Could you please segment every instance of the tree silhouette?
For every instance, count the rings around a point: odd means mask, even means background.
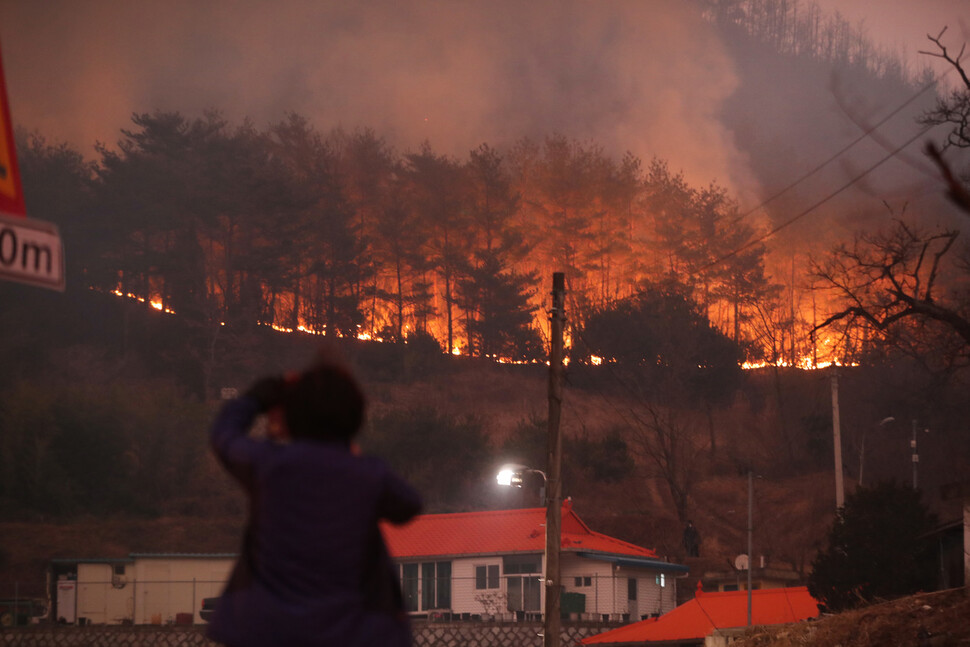
[[[582,334],[585,351],[614,364],[626,374],[642,376],[654,397],[670,401],[693,402],[700,398],[711,397],[718,391],[733,388],[740,370],[741,353],[737,345],[711,326],[710,322],[686,293],[686,287],[674,283],[646,287],[636,295],[594,311],[586,321]]]
[[[848,495],[828,535],[828,544],[814,559],[808,589],[827,611],[836,612],[881,599],[890,599],[929,589],[935,580],[933,564],[928,551],[928,544],[922,536],[934,527],[934,518],[921,502],[919,492],[891,481],[868,488],[861,488]]]
[[[959,285],[966,272],[965,263],[957,257],[959,230],[927,231],[898,220],[890,231],[868,234],[858,234],[851,245],[839,245],[826,261],[813,263],[813,271],[817,278],[845,305],[816,326],[813,332],[838,324],[843,327],[844,334],[861,336],[860,326],[867,327],[892,344],[902,347],[924,335],[913,335],[914,329],[928,321],[935,322],[962,340],[962,356],[970,350],[970,305]]]

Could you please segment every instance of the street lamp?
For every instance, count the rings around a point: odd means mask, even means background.
[[[912,419],[912,432],[911,447],[912,453],[911,457],[912,463],[912,486],[914,490],[918,489],[918,477],[919,457],[917,441],[917,434],[918,430],[917,423],[917,419]],[[924,428],[922,432],[928,433],[930,429]]]
[[[525,474],[539,474],[543,480],[543,486],[541,492],[541,498],[545,500],[547,513],[546,538],[544,553],[544,581],[546,592],[546,611],[544,615],[544,628],[543,639],[544,645],[558,645],[559,625],[558,608],[550,610],[549,605],[549,596],[555,593],[552,589],[553,585],[558,585],[558,549],[561,544],[561,525],[557,523],[548,523],[552,512],[552,506],[557,506],[557,513],[559,503],[557,497],[551,496],[547,499],[545,494],[548,483],[546,474],[541,470],[518,464],[507,464],[501,468],[496,477],[497,483],[501,485],[522,488]]]
[[[530,468],[524,465],[518,464],[507,464],[501,467],[496,477],[497,482],[499,485],[522,488],[525,474],[537,474],[542,477],[543,483],[540,493],[540,502],[545,502],[545,490],[547,482],[546,474],[541,470]]]

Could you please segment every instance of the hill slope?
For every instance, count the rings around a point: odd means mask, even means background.
[[[734,647],[789,647],[794,644],[809,647],[829,647],[837,644],[843,647],[890,647],[897,646],[940,647],[970,644],[970,592],[965,588],[916,595],[830,616],[824,616],[816,621],[781,626],[751,629],[733,643]]]

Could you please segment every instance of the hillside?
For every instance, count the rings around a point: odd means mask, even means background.
[[[204,430],[218,402],[200,402],[185,385],[194,385],[188,352],[178,352],[186,333],[174,318],[103,295],[74,293],[68,302],[36,303],[6,334],[2,358],[8,367],[0,410],[5,424],[0,468],[5,522],[0,524],[0,596],[42,594],[48,560],[66,557],[118,557],[133,552],[223,552],[235,550],[245,511],[239,493],[207,453]],[[825,371],[744,371],[732,399],[708,411],[678,412],[677,436],[656,435],[640,398],[612,368],[569,366],[561,416],[565,439],[563,494],[572,498],[576,511],[593,529],[652,549],[673,561],[685,561],[680,535],[688,518],[701,532],[701,557],[687,560],[693,575],[680,587],[687,595],[703,572],[729,570],[736,556],[747,551],[747,469],[758,473],[753,488],[754,554],[805,575],[834,515],[829,377]],[[408,346],[353,341],[342,349],[360,375],[371,402],[370,422],[361,439],[423,489],[430,513],[538,505],[538,488],[502,489],[493,484],[497,466],[510,461],[544,465],[548,370],[543,365],[508,365],[447,355]],[[848,369],[842,377],[842,418],[847,490],[856,485],[864,425],[898,406],[901,392],[914,399],[942,395],[909,388],[905,371]],[[207,378],[213,385],[243,388],[257,375],[302,366],[319,345],[319,338],[260,330],[249,335],[246,352],[224,357]],[[936,497],[940,484],[964,472],[965,448],[958,426],[940,424],[928,438],[921,483],[929,501],[945,520],[953,516]],[[870,439],[864,454],[866,480],[908,477],[906,435],[886,429],[884,439]],[[26,472],[33,447],[68,441],[44,471]],[[29,329],[42,350],[28,355],[19,341]],[[62,327],[39,306],[48,306],[77,325]],[[113,503],[120,494],[145,494],[126,508]],[[954,420],[967,402],[939,404]],[[683,489],[683,510],[678,512],[673,488]],[[51,426],[51,409],[64,417]],[[117,339],[127,340],[127,351],[117,349]],[[107,470],[115,481],[101,483]]]
[[[970,644],[970,593],[964,588],[912,596],[834,615],[824,616],[817,620],[798,624],[754,629],[737,638],[732,644],[736,647],[789,647],[796,644],[805,647],[829,647],[837,644],[843,647],[890,647],[915,645],[919,647],[945,647]]]
[[[12,595],[15,585],[22,595],[43,595],[47,563],[54,558],[119,557],[134,552],[234,552],[245,511],[238,492],[203,448],[204,428],[185,435],[204,454],[189,491],[170,501],[155,515],[93,514],[54,516],[37,514],[23,521],[0,523],[0,571],[1,595]],[[495,468],[507,459],[524,460],[501,450],[507,442],[521,440],[524,424],[534,434],[532,419],[545,420],[547,375],[545,367],[512,367],[461,359],[439,364],[437,360],[383,373],[374,369],[365,352],[355,356],[371,397],[372,417],[418,405],[429,406],[445,417],[470,415],[479,421],[490,446],[477,471],[467,474],[469,496],[462,509],[538,506],[538,491],[501,489],[494,485]],[[682,525],[671,505],[669,487],[644,457],[635,457],[636,469],[619,479],[597,478],[586,467],[589,457],[566,451],[564,495],[572,498],[577,512],[595,530],[651,548],[673,561],[684,561],[681,537]],[[755,506],[757,550],[802,571],[809,562],[815,542],[821,538],[832,517],[830,476],[809,473],[788,478],[759,481]],[[702,556],[691,560],[692,576],[681,588],[689,594],[696,578],[708,570],[726,570],[738,553],[745,552],[746,480],[729,466],[729,443],[723,450],[726,458],[709,474],[698,474],[691,500],[692,519],[702,534]],[[567,439],[598,438],[623,422],[620,411],[604,405],[603,394],[572,384],[566,387],[563,409],[563,430]],[[450,488],[431,477],[429,487]]]

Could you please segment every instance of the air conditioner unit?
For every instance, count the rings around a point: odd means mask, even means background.
[[[127,579],[125,575],[113,574],[111,582],[113,587],[117,589],[121,589],[125,587],[127,583]]]

